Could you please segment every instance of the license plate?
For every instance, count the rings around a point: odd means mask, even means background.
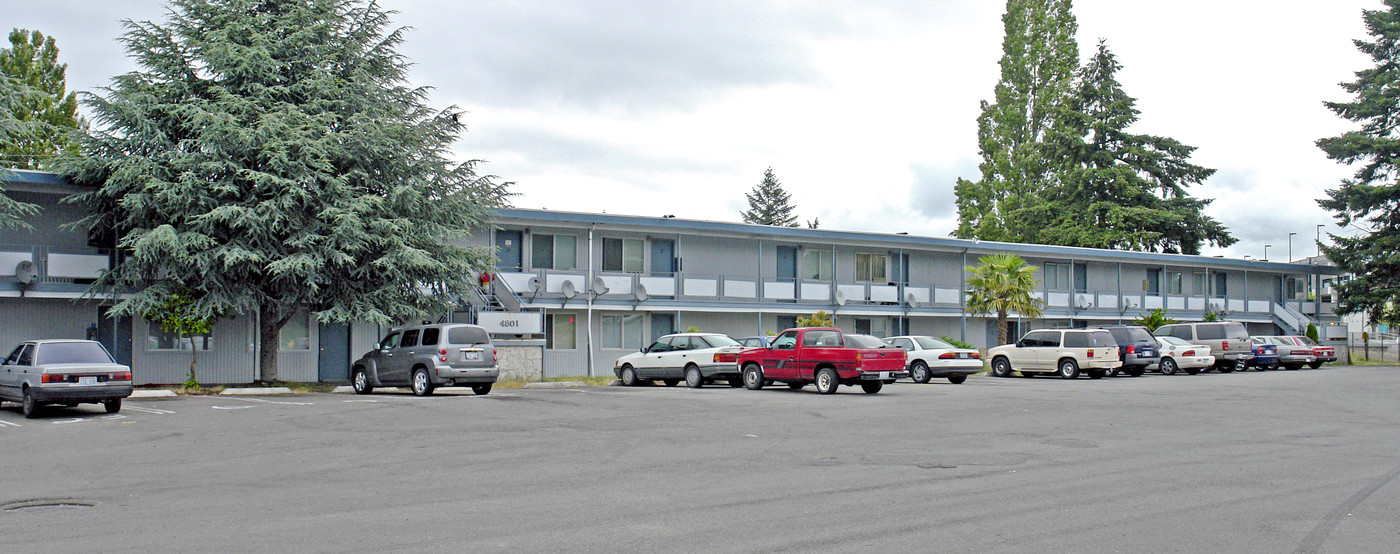
[[[957,357],[960,359],[965,359],[969,358],[969,354],[967,353],[958,353]]]
[[[97,376],[79,376],[77,384],[80,385],[94,385],[98,384]]]
[[[879,372],[879,375],[880,379],[888,379],[889,377],[889,372],[887,371],[881,371],[883,372]]]
[[[465,352],[465,360],[472,361],[481,361],[481,352]]]

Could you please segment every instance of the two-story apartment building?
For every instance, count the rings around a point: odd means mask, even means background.
[[[1330,266],[1277,263],[1194,256],[986,242],[904,234],[775,227],[670,218],[512,209],[499,211],[492,228],[479,230],[472,242],[497,248],[499,268],[480,297],[464,298],[460,311],[439,318],[488,324],[499,338],[543,339],[545,375],[606,375],[617,357],[642,347],[658,336],[692,327],[741,337],[780,331],[818,310],[831,313],[844,330],[885,336],[900,333],[943,335],[989,347],[996,337],[991,319],[965,311],[966,268],[988,253],[1015,253],[1038,267],[1045,313],[1037,320],[1018,320],[1019,328],[1084,326],[1129,320],[1158,307],[1177,320],[1198,320],[1210,311],[1248,324],[1252,333],[1301,332],[1315,312],[1332,321],[1330,304],[1307,301],[1307,282],[1337,272]],[[64,226],[85,216],[80,207],[60,201],[81,189],[43,172],[7,171],[2,178],[7,196],[41,206],[43,213],[30,219],[33,231],[11,230],[0,244],[0,349],[26,339],[93,337],[103,341],[120,361],[131,364],[137,384],[184,382],[192,348],[199,348],[199,380],[208,383],[248,383],[257,376],[255,316],[237,314],[220,321],[209,336],[182,340],[141,319],[107,317],[110,301],[84,296],[91,281],[112,262],[112,245],[97,244],[84,232]],[[385,329],[365,324],[319,324],[311,314],[302,314],[287,325],[280,338],[279,375],[291,381],[344,380],[349,362],[370,349]]]

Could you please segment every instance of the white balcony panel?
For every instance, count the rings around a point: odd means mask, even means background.
[[[831,297],[831,285],[823,283],[801,283],[801,300],[829,300]]]
[[[872,285],[870,288],[870,300],[873,302],[898,302],[898,287],[889,285]]]
[[[529,280],[537,275],[533,273],[502,272],[497,275],[509,286],[511,290],[518,294],[529,293]]]
[[[1262,312],[1266,313],[1270,311],[1271,305],[1270,301],[1262,301],[1250,300],[1248,303],[1248,312]]]
[[[1121,301],[1118,295],[1114,294],[1099,294],[1097,298],[1097,303],[1095,307],[1106,309],[1117,309],[1121,308]]]
[[[1059,292],[1048,292],[1046,295],[1046,302],[1049,306],[1056,307],[1069,307],[1069,293]]]
[[[607,294],[632,294],[632,277],[621,275],[604,275],[600,277],[608,290]]]
[[[1095,298],[1093,294],[1080,293],[1075,295],[1074,307],[1080,309],[1087,309],[1095,307]]]
[[[1167,309],[1174,310],[1182,310],[1186,309],[1185,298],[1179,297],[1167,297]]]
[[[847,301],[863,302],[867,301],[866,290],[865,286],[861,285],[837,285],[837,291],[846,297]]]
[[[1193,310],[1202,310],[1206,309],[1206,303],[1205,299],[1201,298],[1187,298],[1188,309]]]
[[[757,283],[750,281],[731,280],[726,279],[723,284],[723,295],[727,297],[742,298],[752,299],[757,297]]]
[[[642,277],[638,279],[642,286],[649,295],[654,296],[675,296],[675,278],[671,277]]]
[[[702,296],[713,297],[718,296],[718,281],[713,279],[684,278],[684,294],[691,296]]]
[[[959,303],[959,289],[938,288],[934,290],[934,302],[941,304],[955,304]]]
[[[1244,312],[1246,308],[1246,302],[1241,299],[1228,299],[1228,309],[1232,312]]]
[[[16,266],[23,261],[32,261],[33,257],[32,252],[0,252],[0,275],[8,276],[15,275]]]
[[[764,282],[764,299],[795,299],[795,283],[789,282]]]
[[[930,297],[930,291],[928,288],[916,287],[910,287],[906,286],[905,290],[906,296],[913,295],[913,300],[920,304],[928,304]]]
[[[1142,308],[1152,310],[1164,308],[1164,299],[1159,296],[1144,296],[1142,300]]]
[[[561,293],[563,284],[567,282],[571,283],[575,292],[586,291],[586,275],[552,274],[546,275],[546,292],[553,293]]]
[[[51,277],[80,278],[96,278],[101,270],[108,269],[108,256],[98,255],[49,254],[47,275]]]

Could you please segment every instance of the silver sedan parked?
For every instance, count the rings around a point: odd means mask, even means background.
[[[120,411],[123,398],[130,396],[133,391],[131,370],[128,366],[116,363],[100,342],[85,340],[37,340],[21,343],[4,360],[0,368],[0,402],[6,400],[20,402],[24,416],[31,419],[44,404],[60,404],[75,408],[80,403],[102,403],[109,414]]]

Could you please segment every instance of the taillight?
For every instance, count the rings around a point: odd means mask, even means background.
[[[1229,345],[1228,341],[1222,341],[1222,345],[1221,347],[1222,351],[1225,351],[1229,349]]]
[[[1195,354],[1194,350],[1188,350],[1183,352],[1179,355],[1184,356],[1195,356]]]
[[[63,374],[49,374],[47,373],[42,375],[41,380],[42,383],[56,383],[65,382],[68,380],[68,376]]]
[[[440,349],[439,354],[439,361],[444,362],[448,361],[447,360],[447,353],[446,349]]]
[[[1087,357],[1090,358],[1094,358],[1094,351],[1093,349],[1089,349],[1087,353]]]
[[[713,356],[713,363],[733,363],[737,361],[737,353],[724,353],[716,352]]]
[[[981,359],[981,356],[979,352],[974,352],[969,354],[969,356],[973,359]]]
[[[109,381],[132,381],[132,375],[130,371],[125,371],[123,372],[119,372],[113,373],[109,375]]]
[[[497,351],[493,346],[493,362],[498,362]]]
[[[1136,349],[1135,345],[1127,345],[1125,348],[1125,353],[1130,354],[1136,353]]]
[[[954,359],[958,356],[954,353],[950,352],[946,352],[938,356],[939,359]]]

